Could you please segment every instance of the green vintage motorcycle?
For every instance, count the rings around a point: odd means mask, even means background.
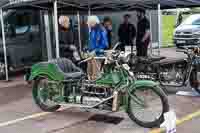
[[[133,73],[129,71],[129,67],[126,62],[122,60],[119,52],[114,51],[108,52],[105,58],[105,63],[104,68],[98,79],[94,81],[88,80],[86,75],[80,68],[75,65],[69,60],[64,58],[60,59],[52,60],[53,61],[39,63],[33,66],[31,70],[31,75],[29,80],[33,81],[33,97],[36,103],[42,110],[47,111],[55,111],[59,109],[62,105],[67,105],[71,107],[78,107],[86,109],[91,109],[106,110],[114,112],[122,110],[122,109],[126,111],[129,117],[134,121],[141,126],[148,128],[156,127],[160,125],[164,120],[163,114],[169,111],[169,106],[167,97],[158,84],[152,81],[144,80],[136,80]]]

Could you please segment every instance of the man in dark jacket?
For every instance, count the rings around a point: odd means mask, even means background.
[[[75,63],[80,61],[80,56],[76,47],[74,43],[74,35],[72,30],[70,26],[70,21],[69,17],[65,16],[60,16],[59,19],[59,41],[61,45],[60,46],[61,57],[65,57],[70,59]]]
[[[141,9],[137,9],[137,15],[138,19],[137,28],[137,33],[136,44],[137,52],[137,56],[147,56],[149,43],[150,43],[150,23],[148,19],[146,18],[145,14],[145,10]]]
[[[130,23],[129,20],[131,16],[129,14],[125,14],[127,15],[124,15],[124,20],[123,24],[120,25],[118,32],[119,40],[122,44],[120,45],[120,49],[123,51],[125,51],[125,46],[129,46],[133,45],[133,42],[135,38],[136,34],[136,30],[133,24]]]

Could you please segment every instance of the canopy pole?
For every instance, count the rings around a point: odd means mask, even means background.
[[[48,61],[49,61],[53,58],[52,54],[52,50],[51,37],[50,33],[49,20],[49,16],[48,11],[45,11],[43,15],[44,17],[45,32],[46,42],[47,51]]]
[[[82,51],[82,47],[81,34],[81,27],[80,20],[80,16],[79,12],[77,12],[78,24],[78,31],[79,45],[79,51],[81,52]]]
[[[88,40],[90,43],[90,36],[91,28],[88,24],[88,30],[89,28],[88,33]],[[89,6],[88,15],[89,16],[91,16],[91,10]],[[87,19],[87,21],[88,21],[88,20]]]
[[[160,51],[162,38],[161,33],[162,35],[161,30],[161,7],[159,2],[158,7],[158,47],[159,49],[158,54],[160,57]]]
[[[152,16],[151,11],[149,11],[149,15],[150,25],[150,36],[151,40],[150,51],[152,56],[153,52],[153,43],[152,40],[153,42],[152,31],[153,33],[152,28],[152,18],[151,14]]]
[[[60,58],[59,44],[59,40],[58,29],[58,19],[57,6],[57,0],[55,0],[54,3],[54,30],[55,34],[56,48],[56,58]]]
[[[91,16],[91,9],[89,8],[88,12],[88,16]]]
[[[8,70],[7,57],[6,44],[5,36],[4,27],[3,11],[4,10],[0,9],[0,13],[1,17],[0,15],[1,19],[0,17],[1,21],[1,25],[2,29],[1,27],[2,31],[2,38],[3,42],[4,56],[5,67],[6,75],[6,81],[10,80],[9,79],[8,74]]]

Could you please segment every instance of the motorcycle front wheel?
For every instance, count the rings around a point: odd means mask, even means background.
[[[148,87],[139,87],[141,88],[136,88],[132,93],[131,91],[132,96],[129,96],[128,101],[128,108],[127,112],[131,120],[135,121],[137,124],[143,127],[148,128],[159,127],[162,122],[164,121],[164,113],[168,112],[169,111],[169,107],[168,100],[166,95],[160,88]]]

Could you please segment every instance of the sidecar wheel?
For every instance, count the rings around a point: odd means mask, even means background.
[[[46,102],[46,100],[50,100],[47,98],[48,96],[45,97],[44,95],[42,100],[40,94],[41,89],[47,89],[45,88],[41,88],[40,86],[42,81],[43,82],[45,80],[49,80],[45,78],[36,78],[38,79],[34,80],[33,84],[33,88],[32,93],[35,103],[44,111],[49,112],[54,112],[58,110],[61,106],[57,104],[52,102],[51,104],[46,104],[48,103],[44,102],[44,98]]]
[[[132,93],[134,97],[135,95],[139,99],[143,101],[144,105],[140,105],[137,103],[129,96],[128,101],[128,108],[127,112],[131,120],[132,120],[142,127],[148,128],[159,127],[160,125],[164,120],[164,113],[168,112],[169,110],[169,106],[167,97],[163,91],[161,89],[157,88],[156,89],[152,87],[142,87],[135,89]]]

